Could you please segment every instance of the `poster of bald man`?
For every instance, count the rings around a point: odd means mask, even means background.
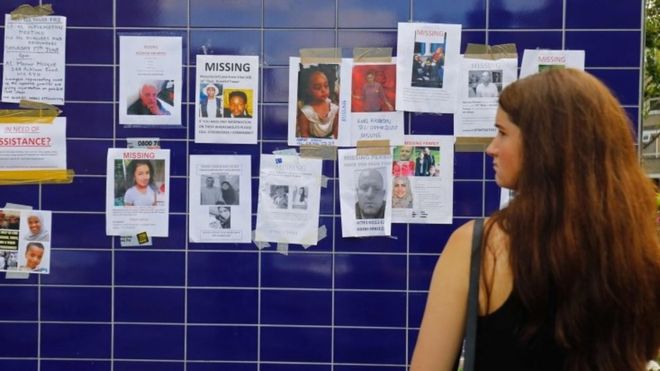
[[[338,149],[339,165],[340,200],[342,231],[342,237],[358,237],[391,235],[391,186],[391,177],[392,157],[391,153],[379,155],[357,155],[357,149]]]
[[[158,125],[181,125],[182,58],[182,38],[169,36],[137,36],[120,35],[119,40],[120,47],[119,100],[119,123],[123,125],[145,125],[149,126]]]

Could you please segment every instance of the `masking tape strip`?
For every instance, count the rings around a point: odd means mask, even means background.
[[[479,59],[494,60],[506,58],[517,58],[517,50],[516,45],[512,43],[500,44],[491,46],[484,44],[468,44],[464,53],[466,58]]]
[[[75,174],[73,170],[69,169],[64,169],[60,170],[14,170],[0,171],[0,185],[17,185],[30,184],[47,183],[68,184],[72,183]]]
[[[390,154],[390,144],[389,140],[373,140],[369,141],[357,141],[357,147],[356,152],[358,156],[379,155],[386,155]]]
[[[353,48],[353,56],[354,62],[360,63],[375,62],[392,63],[392,48],[385,48],[375,47],[373,48]]]
[[[330,178],[324,175],[322,175],[321,178],[321,187],[323,188],[327,188]]]
[[[455,144],[455,152],[483,152],[493,139],[489,137],[457,137]]]
[[[252,230],[251,235],[252,242],[254,243],[259,250],[264,250],[262,249],[270,247],[270,244],[267,242],[261,241],[257,241],[255,240],[256,234],[256,230]]]
[[[298,154],[295,148],[288,148],[286,149],[278,150],[274,150],[271,152],[275,155],[288,155],[297,156]]]
[[[333,48],[308,48],[304,49],[300,49],[300,54],[301,64],[335,63],[341,63],[341,55],[342,57],[341,49]]]
[[[11,15],[11,19],[14,20],[27,18],[39,16],[45,16],[53,14],[52,4],[45,4],[37,6],[32,6],[28,4],[22,4],[10,13]]]
[[[282,254],[283,255],[288,256],[288,250],[289,245],[286,243],[277,243],[276,251]]]
[[[307,158],[319,158],[323,160],[329,160],[334,161],[337,157],[337,148],[333,146],[306,145],[305,145],[300,145],[300,157]]]

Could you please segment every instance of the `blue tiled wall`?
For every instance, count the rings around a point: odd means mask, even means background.
[[[0,187],[0,205],[10,201],[53,211],[52,274],[23,280],[0,279],[0,370],[25,371],[286,371],[347,371],[404,370],[413,350],[434,263],[452,231],[467,220],[490,213],[499,203],[499,189],[494,183],[490,160],[481,153],[465,152],[455,154],[454,221],[453,225],[394,225],[391,238],[342,239],[335,164],[326,160],[322,172],[331,179],[322,191],[320,224],[326,226],[329,236],[308,250],[293,245],[288,257],[270,250],[259,251],[251,244],[195,244],[187,242],[187,154],[252,154],[252,174],[258,174],[259,154],[286,147],[288,78],[287,59],[305,47],[341,47],[348,57],[353,47],[382,46],[396,48],[396,23],[402,21],[462,23],[464,43],[516,43],[521,51],[525,48],[585,48],[587,69],[610,85],[638,126],[642,0],[159,0],[50,0],[57,14],[68,16],[66,105],[62,108],[68,118],[69,165],[77,175],[72,185],[59,185]],[[158,238],[150,248],[125,248],[104,233],[105,159],[107,148],[126,146],[125,137],[162,137],[162,147],[172,149],[170,238]],[[136,129],[117,126],[118,33],[159,32],[184,36],[184,121],[181,129]],[[192,104],[195,56],[204,45],[214,54],[258,54],[262,60],[259,145],[195,144]],[[406,132],[414,134],[453,134],[451,115],[407,113]],[[4,0],[0,9],[6,13],[21,3],[39,1]],[[258,178],[252,179],[255,198]]]

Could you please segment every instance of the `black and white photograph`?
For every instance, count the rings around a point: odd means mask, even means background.
[[[200,180],[200,205],[239,205],[239,175],[227,175],[225,174],[211,173],[201,175]]]
[[[288,199],[289,195],[289,185],[278,185],[270,184],[270,191],[271,207],[277,209],[288,209],[289,201]]]
[[[356,186],[356,194],[355,215],[356,219],[383,219],[385,214],[386,205],[386,201],[385,197],[387,192],[386,174],[387,168],[367,168],[365,169],[356,170],[355,174]]]
[[[309,192],[308,187],[294,187],[293,197],[292,204],[292,209],[306,210],[308,205]]]
[[[211,219],[209,224],[209,228],[214,229],[231,229],[231,207],[227,206],[210,206],[209,209],[209,215]]]
[[[498,97],[502,89],[502,78],[503,70],[468,70],[469,79],[468,98]]]

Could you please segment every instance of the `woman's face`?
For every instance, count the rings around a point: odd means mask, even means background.
[[[28,225],[29,229],[32,234],[38,234],[41,230],[41,222],[38,216],[29,216],[28,219]]]
[[[230,209],[225,207],[221,208],[220,207],[219,214],[220,216],[223,220],[227,220],[230,216]]]
[[[507,113],[498,107],[495,125],[499,132],[486,149],[486,153],[493,158],[493,164],[496,183],[501,187],[512,189],[516,189],[522,165],[522,135],[518,126],[511,121]]]
[[[142,188],[146,188],[149,184],[150,178],[150,173],[149,166],[145,164],[141,164],[136,167],[134,176],[135,178],[135,184]]]
[[[310,78],[309,85],[309,93],[312,98],[314,102],[322,102],[326,100],[329,96],[329,85],[328,80],[324,73],[316,71],[318,72],[314,72]]]
[[[229,184],[225,182],[221,184],[221,188],[224,190],[228,190],[229,188]]]
[[[405,197],[408,191],[408,186],[407,182],[403,179],[396,179],[395,178],[393,191],[396,198],[401,198]]]

